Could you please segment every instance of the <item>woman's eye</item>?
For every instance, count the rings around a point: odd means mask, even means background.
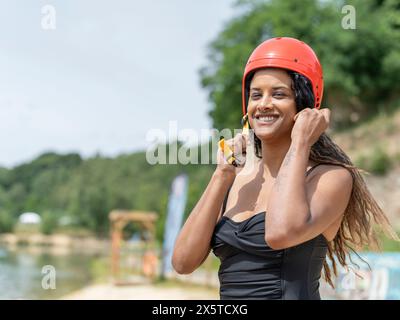
[[[252,99],[253,99],[257,98],[261,96],[260,94],[253,94],[251,95]]]
[[[281,97],[285,97],[286,95],[282,92],[278,92],[274,93],[274,96],[281,98]]]

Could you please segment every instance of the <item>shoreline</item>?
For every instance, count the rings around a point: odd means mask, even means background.
[[[99,239],[92,236],[74,236],[63,234],[57,234],[47,235],[39,233],[31,234],[24,234],[4,233],[0,235],[0,246],[6,247],[8,249],[13,251],[23,249],[33,253],[40,253],[44,251],[49,252],[49,251],[55,254],[68,254],[73,251],[96,253],[109,253],[111,249],[111,244],[109,240],[105,239]]]
[[[153,283],[143,280],[138,280],[136,284],[127,285],[121,286],[115,285],[110,282],[94,283],[76,291],[61,297],[59,300],[219,300],[219,288],[213,288],[201,287],[197,285],[192,285],[186,284],[180,285],[177,283]]]

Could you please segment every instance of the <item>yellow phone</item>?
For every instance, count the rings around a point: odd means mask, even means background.
[[[223,155],[225,159],[228,163],[233,165],[236,167],[238,166],[237,162],[234,156],[233,150],[226,144],[225,143],[224,138],[222,138],[219,142],[219,148],[223,151]],[[246,114],[242,119],[242,126],[243,124],[242,133],[243,135],[247,135],[249,134],[249,130],[248,115]]]

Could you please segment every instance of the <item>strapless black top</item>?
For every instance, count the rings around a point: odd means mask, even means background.
[[[236,222],[223,215],[215,227],[211,244],[213,252],[221,261],[218,274],[220,283],[220,296],[221,300],[230,299],[278,299],[282,300],[291,299],[320,299],[319,288],[319,282],[324,261],[327,253],[328,243],[322,234],[311,240],[290,248],[279,250],[275,250],[269,247],[265,240],[265,210],[241,222]]]

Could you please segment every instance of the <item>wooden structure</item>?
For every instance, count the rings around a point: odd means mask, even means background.
[[[118,279],[120,271],[120,253],[123,236],[123,230],[128,223],[137,223],[142,231],[146,232],[150,236],[143,240],[148,243],[155,243],[155,228],[158,215],[154,212],[120,210],[114,210],[110,212],[109,216],[111,228],[111,234],[112,248],[111,258],[112,274],[114,279]],[[154,277],[156,272],[157,255],[151,252],[146,252],[143,257],[143,274],[150,277]]]

